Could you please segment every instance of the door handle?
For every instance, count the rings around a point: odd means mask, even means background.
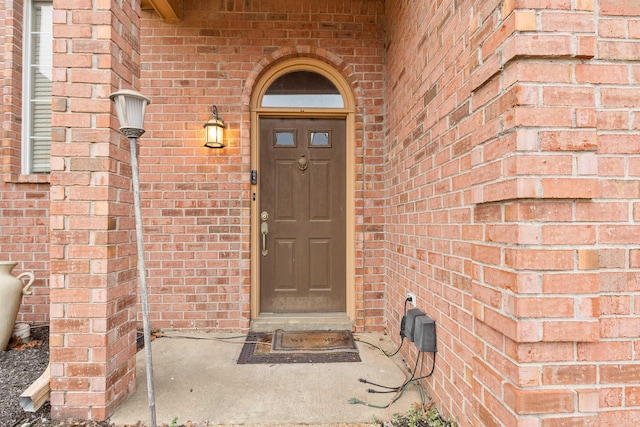
[[[266,222],[262,222],[261,225],[262,245],[262,250],[261,252],[262,256],[266,256],[268,253],[266,241],[266,239],[268,232],[268,223]]]
[[[268,233],[268,223],[266,222],[262,222],[261,224],[262,244],[262,253],[261,251],[262,256],[266,256],[268,253],[266,242],[266,238]]]

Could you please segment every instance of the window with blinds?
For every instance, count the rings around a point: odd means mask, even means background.
[[[23,173],[48,173],[50,169],[52,82],[52,17],[53,9],[51,0],[31,0],[29,10],[27,8],[26,33],[29,37],[25,39],[25,69],[23,112]]]

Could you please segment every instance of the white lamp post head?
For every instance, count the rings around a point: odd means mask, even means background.
[[[126,136],[130,138],[137,138],[145,132],[144,125],[144,116],[146,107],[152,101],[147,97],[134,90],[120,90],[110,95],[110,99],[115,103],[116,111],[120,125],[120,131]]]

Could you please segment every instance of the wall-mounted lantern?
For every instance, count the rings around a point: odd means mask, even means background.
[[[212,148],[220,149],[225,147],[224,142],[224,123],[218,115],[217,107],[213,105],[213,116],[204,124],[206,138],[205,147]]]

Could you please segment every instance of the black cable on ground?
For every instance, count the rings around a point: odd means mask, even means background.
[[[361,339],[362,338],[357,338],[358,341],[362,342],[380,350],[384,355],[388,357],[392,357],[396,355],[400,351],[404,344],[404,322],[406,317],[407,311],[407,304],[410,298],[406,298],[404,302],[404,312],[403,317],[401,322],[400,331],[401,342],[399,346],[391,353],[387,353],[384,349],[377,345]]]
[[[423,376],[415,377],[416,368],[421,362],[421,356],[425,353],[420,351],[416,360],[416,365],[410,379],[406,380],[403,384],[395,389],[395,390],[389,387],[369,382],[361,378],[360,381],[366,383],[389,389],[389,391],[369,391],[373,389],[366,390],[371,393],[390,393],[396,391],[397,395],[386,405],[383,406],[370,404],[355,398],[348,399],[350,404],[362,404],[371,407],[381,409],[385,409],[389,407],[399,399],[407,388],[412,384],[415,384],[419,387],[422,405],[424,405],[424,395],[418,381],[429,377],[434,373],[436,361],[436,353],[433,351],[433,364],[429,374]]]
[[[399,400],[406,390],[413,382],[406,382],[400,389],[396,391],[396,395],[388,404],[384,405],[374,405],[356,398],[350,398],[349,401],[350,404],[361,404],[369,407],[381,409],[385,409],[390,407],[394,403]]]
[[[416,357],[416,362],[413,368],[413,372],[411,373],[411,377],[402,384],[398,386],[393,387],[385,386],[387,385],[378,384],[368,381],[363,378],[358,379],[361,383],[370,384],[374,386],[388,389],[392,391],[397,391],[401,389],[408,383],[416,376],[416,371],[418,370],[418,366],[422,353],[418,353],[418,357]],[[369,391],[369,393],[374,393],[376,392]]]
[[[357,337],[356,336],[356,340],[363,343],[375,348],[381,351],[384,355],[388,357],[392,357],[394,356],[399,352],[402,347],[404,343],[404,341],[401,342],[400,346],[391,353],[388,353],[382,348],[380,346],[362,339],[363,338]]]

